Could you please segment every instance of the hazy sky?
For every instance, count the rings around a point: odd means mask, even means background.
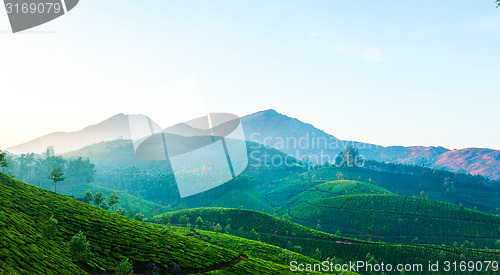
[[[163,126],[180,121],[179,110],[203,108],[191,102],[191,91],[199,90],[207,110],[233,113],[243,115],[270,108],[312,124],[339,138],[370,142],[382,145],[441,145],[448,148],[485,147],[500,149],[500,13],[493,0],[475,1],[428,0],[418,1],[292,1],[156,1],[82,0],[78,6],[65,16],[25,33],[11,34],[5,8],[0,7],[0,148],[12,146],[55,131],[74,131],[103,120],[117,113],[144,113]]]

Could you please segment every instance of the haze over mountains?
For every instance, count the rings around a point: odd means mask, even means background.
[[[330,162],[334,161],[336,155],[350,145],[355,146],[365,158],[379,161],[400,163],[405,164],[424,165],[428,167],[441,168],[455,172],[464,172],[474,174],[479,174],[492,179],[500,179],[500,151],[490,149],[472,148],[457,150],[451,150],[441,147],[435,147],[413,146],[409,147],[399,146],[392,146],[384,147],[373,144],[341,140],[297,119],[288,117],[273,110],[266,110],[249,115],[242,118],[246,136],[248,140],[258,142],[277,149],[298,158],[309,156],[309,160],[315,161],[310,156],[316,156],[320,163],[324,163],[327,157],[321,159],[322,156],[330,156]]]
[[[55,132],[16,146],[5,149],[13,154],[34,153],[40,153],[45,151],[48,146],[53,146],[57,154],[65,153],[71,151],[77,150],[90,145],[101,142],[119,139],[130,139],[130,133],[127,115],[121,114],[117,114],[97,124],[89,126],[79,131],[67,133],[65,132]]]
[[[274,110],[265,110],[241,118],[247,140],[265,145],[279,150],[296,158],[309,161],[316,164],[335,161],[335,157],[348,146],[353,145],[366,159],[407,164],[424,165],[428,167],[440,168],[456,172],[463,172],[482,175],[492,179],[500,179],[500,151],[490,149],[472,148],[457,150],[451,150],[441,147],[410,146],[412,147],[396,146],[383,147],[373,144],[341,140],[311,125],[279,113]],[[100,123],[85,128],[77,132],[65,133],[61,132],[53,133],[5,150],[15,154],[28,153],[32,152],[41,153],[49,146],[53,146],[58,154],[74,151],[96,143],[122,139],[130,139],[130,134],[127,115],[118,114]]]

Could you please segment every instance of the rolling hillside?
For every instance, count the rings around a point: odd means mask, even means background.
[[[304,255],[320,260],[325,260],[329,257],[331,261],[339,262],[365,260],[368,254],[378,262],[394,264],[409,262],[415,263],[446,259],[452,261],[465,257],[469,259],[496,260],[500,259],[500,252],[496,250],[478,250],[465,247],[461,247],[413,244],[399,244],[365,241],[333,235],[306,227],[285,219],[276,217],[268,214],[248,210],[217,208],[199,208],[176,211],[155,217],[156,222],[178,225],[188,222],[194,227],[199,216],[204,221],[200,229],[191,229],[191,233],[206,230],[216,231],[217,223],[222,227],[225,233],[253,240],[259,240],[265,243],[291,250],[298,250]]]
[[[297,205],[301,203],[313,201],[320,199],[340,196],[360,194],[391,194],[391,192],[385,189],[375,185],[367,183],[357,181],[345,180],[338,180],[340,181],[335,181],[323,183],[317,185],[302,192],[298,195],[292,198],[286,205]]]
[[[212,207],[238,208],[253,210],[270,213],[272,213],[274,209],[271,204],[263,195],[258,192],[254,190],[234,190],[228,192],[224,194],[219,198],[212,202],[207,206]]]
[[[78,150],[65,153],[64,156],[69,158],[74,157],[82,157],[90,159],[91,162],[95,164],[97,171],[118,168],[126,168],[132,166],[140,169],[157,170],[163,170],[172,171],[169,163],[165,161],[160,161],[144,160],[138,157],[135,153],[132,141],[130,140],[116,140],[110,141],[102,142],[87,146]]]
[[[282,204],[303,192],[319,184],[331,181],[336,181],[340,175],[346,180],[367,182],[399,195],[421,197],[457,205],[461,203],[467,208],[476,208],[482,211],[500,215],[500,183],[496,181],[489,181],[483,177],[464,174],[459,174],[441,170],[409,165],[379,163],[370,161],[362,168],[347,168],[327,167],[293,175],[274,181],[271,189],[265,191],[269,199],[278,201]]]
[[[65,157],[71,158],[78,157],[89,158],[91,162],[95,164],[97,170],[102,170],[118,168],[127,168],[133,166],[140,169],[159,171],[171,171],[171,165],[166,161],[143,160],[136,155],[131,140],[116,140],[114,141],[102,142],[85,147],[81,149],[64,154]],[[268,147],[259,145],[252,142],[247,142],[247,150],[249,162],[248,170],[254,171],[257,170],[281,170],[285,169],[290,170],[304,170],[303,164],[297,159],[288,156],[284,153],[278,150]],[[266,156],[276,156],[276,158],[284,159],[287,158],[289,165],[272,165]]]
[[[128,215],[132,213],[142,213],[146,217],[148,217],[171,211],[171,209],[165,206],[130,195],[126,193],[102,187],[96,186],[92,184],[85,184],[81,185],[71,184],[64,185],[63,183],[58,189],[58,193],[77,198],[83,198],[86,191],[90,191],[94,194],[101,192],[107,200],[111,193],[115,192],[119,198],[118,203],[114,206],[114,210],[120,207],[124,209]]]
[[[500,238],[500,220],[498,216],[470,210],[462,207],[425,199],[390,195],[347,195],[307,201],[290,209],[289,214],[292,220],[311,227],[316,226],[320,220],[321,230],[332,233],[341,232],[344,236],[388,242],[409,243],[445,244],[449,246],[466,243],[475,243],[470,247],[483,248],[496,248],[496,243]]]
[[[0,173],[0,271],[9,274],[76,274],[82,271],[112,273],[124,258],[128,257],[134,264],[134,270],[138,273],[170,273],[174,268],[179,269],[185,274],[204,272],[213,272],[233,274],[272,274],[289,272],[286,266],[276,264],[253,257],[248,257],[237,252],[190,237],[181,235],[169,230],[165,230],[96,208],[68,197],[40,189],[15,180]],[[93,256],[81,265],[82,269],[69,257],[68,246],[71,237],[80,231],[86,234]],[[45,229],[51,216],[58,220],[56,233],[50,236]]]
[[[170,226],[171,229],[178,233],[188,236],[193,236],[209,243],[217,244],[238,252],[238,253],[256,257],[265,260],[285,265],[289,265],[288,259],[280,256],[283,252],[283,248],[244,238],[224,233],[225,234],[206,230],[194,229],[184,227]],[[290,252],[296,260],[301,262],[314,264],[320,262],[317,260],[292,251]],[[158,226],[162,228],[168,228],[168,226],[162,225]]]

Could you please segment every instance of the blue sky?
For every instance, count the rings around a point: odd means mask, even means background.
[[[24,33],[10,34],[7,16],[0,7],[0,92],[2,107],[0,146],[4,148],[56,131],[75,131],[118,113],[145,113],[163,126],[180,121],[179,110],[201,109],[243,115],[270,108],[309,123],[337,137],[385,145],[440,145],[448,148],[485,147],[500,149],[500,95],[498,85],[500,74],[500,11],[492,1],[299,1],[155,1],[82,0],[78,6],[65,16]],[[195,93],[199,93],[203,103],[192,103]],[[189,87],[179,88],[176,82]]]

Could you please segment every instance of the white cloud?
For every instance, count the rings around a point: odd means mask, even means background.
[[[424,92],[422,93],[408,93],[413,97],[425,97],[432,96],[435,94],[428,92]]]
[[[357,44],[343,43],[337,43],[337,44],[333,46],[333,49],[340,52],[348,54],[355,55],[364,59],[370,62],[381,62],[383,61],[382,54],[381,50],[369,46]]]
[[[308,34],[310,35],[308,36],[315,37],[319,36],[322,34],[318,32],[312,32]]]
[[[380,50],[366,46],[358,46],[357,48],[356,46],[355,52],[359,55],[363,57],[367,60],[371,62],[381,62],[382,60],[382,54]]]
[[[279,61],[276,60],[272,58],[268,58],[267,60],[271,63],[275,65],[281,64],[279,62]]]
[[[498,13],[493,16],[485,16],[475,21],[471,22],[464,23],[454,27],[453,30],[458,31],[480,31],[495,30],[499,30],[500,28],[500,13]]]

